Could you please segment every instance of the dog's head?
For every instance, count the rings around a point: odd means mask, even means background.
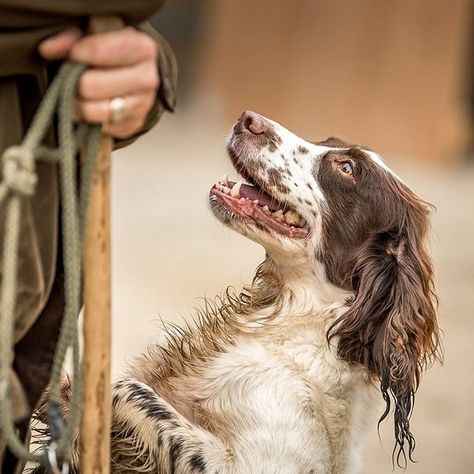
[[[327,283],[351,292],[354,296],[347,311],[331,328],[328,337],[337,341],[338,356],[351,363],[363,364],[373,376],[378,377],[387,408],[381,419],[386,417],[393,401],[394,411],[397,463],[404,462],[406,447],[411,458],[415,442],[410,430],[409,421],[421,372],[437,353],[438,342],[432,264],[425,246],[429,225],[429,205],[420,199],[394,174],[377,154],[363,147],[352,145],[335,138],[316,143],[307,142],[276,123],[253,112],[245,112],[234,127],[228,145],[228,150],[235,168],[248,184],[223,179],[212,188],[210,197],[211,207],[218,218],[235,230],[262,244],[273,259],[282,266],[296,263],[311,268],[324,268]]]

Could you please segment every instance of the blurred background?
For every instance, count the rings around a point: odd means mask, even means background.
[[[445,364],[429,370],[421,385],[411,425],[417,439],[416,464],[410,465],[407,472],[429,474],[474,474],[474,374],[474,210],[473,110],[474,106],[474,5],[469,0],[401,0],[393,3],[376,0],[258,0],[170,0],[152,23],[169,40],[177,55],[180,69],[178,109],[174,115],[167,115],[155,129],[132,146],[115,154],[113,177],[113,255],[114,377],[118,377],[134,356],[161,337],[160,319],[178,321],[191,317],[202,296],[214,297],[231,284],[237,289],[250,280],[264,250],[228,230],[213,219],[207,207],[207,194],[212,184],[226,172],[235,177],[225,151],[226,138],[234,121],[247,108],[280,122],[303,137],[316,141],[334,135],[375,148],[415,191],[438,208],[433,217],[432,250],[435,259],[440,306],[439,321],[444,333]],[[376,408],[368,436],[364,474],[391,474],[392,424],[384,421],[379,440],[375,426],[381,405]]]

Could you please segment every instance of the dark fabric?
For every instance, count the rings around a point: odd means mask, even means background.
[[[19,340],[29,329],[46,302],[52,284],[56,262],[58,196],[57,165],[38,163],[37,170],[39,179],[34,199],[25,199],[22,204],[22,213],[20,235],[19,266],[19,276],[16,309],[15,340]],[[21,76],[17,78],[0,78],[0,152],[11,145],[20,143],[25,130],[28,128],[35,110],[46,87],[46,82],[37,80],[32,76]],[[5,219],[5,204],[0,209],[0,246],[3,246],[3,223]],[[52,145],[52,135],[47,142]],[[2,266],[0,261],[0,276]]]
[[[57,271],[59,243],[59,199],[58,170],[55,164],[37,163],[37,172],[39,178],[34,198],[24,198],[22,209],[17,302],[15,317],[14,339],[16,343],[14,369],[10,378],[15,381],[11,397],[13,412],[19,428],[23,428],[48,381],[55,344],[59,330],[64,306],[61,275]],[[0,0],[0,155],[8,146],[20,143],[32,119],[34,113],[54,73],[54,68],[40,60],[36,52],[39,41],[71,24],[82,24],[86,14],[123,12],[128,24],[140,21],[162,4],[163,0],[100,0]],[[116,141],[115,148],[128,145],[141,135],[153,127],[164,111],[173,109],[175,100],[177,72],[175,57],[166,41],[147,24],[137,26],[149,34],[157,41],[160,54],[159,68],[162,82],[156,102],[140,132],[129,139]],[[0,207],[0,250],[3,242],[5,215],[5,205]],[[55,145],[55,132],[52,128],[46,141],[49,145]],[[0,260],[0,283],[2,276],[2,265]],[[8,467],[1,472],[14,472]]]
[[[74,25],[85,27],[89,15],[120,15],[127,24],[136,25],[144,21],[162,6],[165,0],[17,0],[0,0],[0,75],[39,74],[45,68],[45,63],[37,52],[37,46],[41,40],[70,26]]]
[[[59,335],[64,307],[64,298],[63,279],[61,274],[57,273],[48,301],[31,328],[27,333],[15,346],[15,354],[14,369],[21,381],[30,406],[35,407],[48,383],[50,375],[55,348]]]
[[[58,259],[58,269],[49,299],[33,325],[26,335],[15,345],[15,357],[14,368],[15,372],[20,379],[30,407],[35,407],[48,383],[50,375],[56,342],[58,339],[64,306],[64,295],[61,263]],[[8,449],[4,458],[1,474],[14,473],[18,461]],[[28,431],[29,415],[17,424],[18,433],[21,439],[25,439]]]
[[[16,474],[20,468],[19,465],[20,464],[13,454],[8,450],[6,450],[1,468],[1,474]],[[25,442],[27,438],[28,430],[28,422],[24,421],[17,425],[18,434],[19,438]]]

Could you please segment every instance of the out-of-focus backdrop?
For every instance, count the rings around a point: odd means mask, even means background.
[[[420,388],[412,424],[417,439],[416,464],[410,465],[407,472],[429,474],[474,474],[474,257],[473,68],[473,3],[468,0],[430,0],[387,2],[376,0],[258,0],[171,0],[152,22],[167,37],[177,53],[180,68],[179,105],[175,115],[165,117],[155,129],[132,146],[115,154],[113,176],[113,259],[114,377],[120,376],[126,365],[149,343],[160,339],[160,319],[179,321],[192,315],[192,308],[200,304],[199,297],[220,294],[228,284],[238,288],[250,280],[264,250],[216,223],[207,208],[207,193],[212,184],[226,172],[234,174],[225,152],[226,135],[241,112],[248,108],[275,119],[306,138],[318,140],[333,134],[375,148],[422,197],[438,206],[433,218],[432,249],[436,264],[440,307],[439,320],[444,332],[445,364],[429,370]],[[391,474],[392,424],[384,421],[378,440],[375,414],[368,436],[364,474]]]

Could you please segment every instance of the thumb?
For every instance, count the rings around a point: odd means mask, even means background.
[[[54,60],[64,58],[67,56],[72,47],[82,35],[81,29],[76,28],[71,28],[46,39],[39,44],[38,49],[41,56],[48,60]]]

